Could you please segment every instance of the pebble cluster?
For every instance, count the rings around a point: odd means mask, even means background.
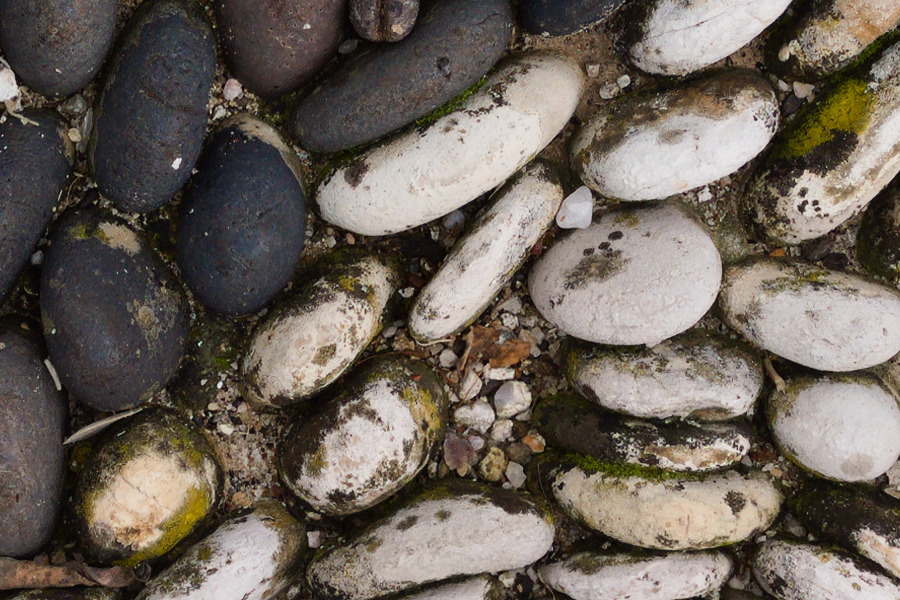
[[[560,596],[578,600],[900,600],[900,5],[894,0],[517,0],[2,0],[0,12],[0,400],[0,565],[0,590],[16,590],[15,600],[86,598],[93,600],[522,600]],[[60,580],[32,574],[72,565],[102,589],[53,590]],[[120,585],[103,574],[112,565],[131,577]]]

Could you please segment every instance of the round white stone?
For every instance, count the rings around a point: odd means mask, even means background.
[[[499,185],[538,154],[562,129],[573,114],[583,91],[584,79],[578,64],[560,56],[533,52],[520,56],[497,69],[480,89],[471,95],[459,109],[444,116],[424,128],[404,133],[365,153],[350,164],[339,169],[319,187],[316,197],[323,219],[350,231],[366,235],[387,235],[407,230],[447,214]]]
[[[495,392],[494,399],[494,406],[498,417],[502,419],[510,418],[528,409],[531,406],[532,396],[527,384],[520,381],[507,381]]]
[[[457,424],[474,429],[481,433],[486,433],[494,422],[495,418],[494,410],[489,403],[483,400],[479,400],[471,404],[461,406],[454,411],[454,419]]]
[[[583,229],[589,227],[592,221],[594,201],[590,188],[586,186],[582,186],[577,189],[564,200],[556,216],[556,224],[563,229]]]
[[[537,263],[530,274],[529,289],[536,307],[544,317],[569,335],[596,343],[627,345],[654,345],[689,328],[702,318],[716,299],[722,274],[720,255],[706,229],[689,215],[684,208],[674,204],[653,204],[619,208],[605,213],[588,229],[574,231],[554,244]]]
[[[808,469],[826,478],[842,481],[862,481],[871,480],[885,473],[900,457],[900,410],[894,397],[873,378],[860,378],[833,376],[815,379],[805,378],[788,382],[786,390],[775,392],[769,402],[769,422],[774,438],[784,452]]]

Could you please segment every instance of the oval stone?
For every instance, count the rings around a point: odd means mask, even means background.
[[[111,45],[115,28],[118,0],[43,0],[36,2],[29,0],[4,0],[0,5],[0,43],[4,56],[19,78],[33,91],[49,96],[68,96],[86,86],[99,70]]]
[[[722,275],[720,256],[706,228],[681,204],[652,204],[618,207],[603,214],[587,229],[574,231],[551,246],[532,269],[529,279],[529,291],[537,309],[546,319],[573,337],[597,343],[624,345],[644,344],[651,346],[688,329],[700,320],[715,301]]]
[[[782,14],[791,0],[758,0],[751,2],[743,0],[652,0],[635,3],[632,40],[628,46],[629,57],[634,65],[648,73],[672,76],[683,76],[713,64],[737,51],[756,37]]]
[[[778,101],[772,86],[756,71],[732,70],[714,73],[661,92],[654,91],[628,95],[607,104],[584,124],[575,136],[571,148],[571,163],[585,184],[604,196],[631,201],[662,199],[715,181],[736,171],[762,151],[773,137],[778,126],[779,114]]]
[[[752,566],[755,578],[764,590],[780,600],[895,600],[900,597],[900,585],[848,553],[807,543],[776,539],[770,539],[763,543],[753,560]]]
[[[857,257],[861,265],[871,273],[895,284],[900,280],[900,179],[881,192],[865,211],[857,236]]]
[[[142,4],[131,18],[120,38],[107,69],[95,110],[95,122],[88,149],[88,160],[101,194],[125,212],[150,212],[169,202],[189,178],[201,150],[207,124],[207,107],[216,67],[216,53],[212,27],[203,9],[193,0],[149,0]]]
[[[226,122],[210,139],[180,206],[177,244],[179,265],[186,283],[200,302],[218,312],[227,315],[243,315],[261,310],[289,282],[303,249],[306,225],[305,202],[299,160],[277,131],[263,122],[248,115],[241,115]]]
[[[67,423],[67,405],[63,396],[55,387],[53,378],[43,362],[43,352],[20,327],[18,319],[0,324],[0,447],[0,458],[0,555],[10,557],[28,557],[36,553],[51,539],[61,508],[65,470],[65,452],[62,443]]]
[[[875,377],[864,375],[834,375],[818,377],[801,377],[789,380],[783,389],[774,391],[767,404],[767,419],[774,439],[782,453],[818,476],[841,481],[865,481],[874,479],[887,471],[900,457],[900,409],[894,396]]]
[[[810,263],[758,257],[729,268],[725,275],[719,302],[726,323],[757,346],[804,366],[825,371],[850,371],[876,366],[900,352],[900,292],[856,275],[823,269]]]
[[[774,244],[790,245],[825,235],[861,211],[900,171],[900,42],[896,42],[863,64],[842,76],[814,100],[809,109],[801,113],[775,138],[760,167],[748,184],[745,203],[746,211],[762,236]]]
[[[724,420],[745,414],[752,409],[764,383],[763,367],[759,354],[745,343],[710,331],[691,330],[652,347],[636,348],[599,346],[571,341],[565,349],[564,359],[568,380],[581,394],[608,409],[638,417],[664,419],[676,417],[706,420]]]
[[[50,357],[64,386],[79,400],[98,410],[115,411],[141,404],[160,391],[175,372],[187,342],[189,323],[187,302],[179,283],[155,252],[127,225],[94,209],[67,211],[57,222],[42,268],[40,303],[45,337]]]
[[[517,4],[517,21],[530,34],[546,36],[561,36],[574,33],[606,20],[620,7],[625,4],[626,0],[519,0]]]
[[[397,233],[420,225],[449,213],[502,183],[539,153],[563,128],[574,112],[582,92],[584,78],[577,63],[556,55],[532,52],[517,57],[499,67],[480,89],[467,98],[459,107],[424,127],[406,132],[365,153],[333,172],[318,188],[317,199],[323,220],[359,234],[377,236]]]
[[[410,312],[409,333],[420,342],[429,342],[445,338],[459,331],[476,319],[492,301],[497,293],[513,276],[529,255],[532,247],[552,224],[563,198],[563,190],[556,172],[547,164],[538,162],[530,165],[507,183],[498,193],[496,201],[484,212],[453,248],[431,280],[419,294]]]
[[[250,90],[265,97],[275,97],[294,91],[319,71],[335,56],[346,28],[347,4],[346,0],[259,0],[251,2],[244,0],[214,0],[213,5],[219,29],[219,37],[226,62],[237,78]]]
[[[372,255],[363,250],[350,248],[324,256],[307,276],[306,281],[291,298],[273,311],[254,333],[242,365],[244,396],[248,400],[260,406],[278,407],[298,402],[313,395],[331,383],[348,368],[380,330],[387,305],[399,284],[399,267],[392,258]]]
[[[292,117],[292,133],[305,149],[315,152],[335,152],[371,142],[428,114],[474,85],[499,59],[506,49],[511,35],[512,16],[509,0],[444,0],[424,5],[412,32],[403,42],[376,45],[353,56],[327,75],[311,93],[299,103]]]
[[[365,600],[453,577],[523,568],[540,559],[552,547],[554,531],[550,515],[529,496],[512,491],[461,480],[446,480],[430,488],[353,536],[342,545],[318,554],[307,568],[307,578],[314,594],[324,600],[347,598]]]
[[[66,135],[66,127],[60,118],[50,111],[27,109],[22,115],[36,124],[31,125],[10,117],[0,125],[0,302],[4,299],[13,288],[19,275],[24,268],[51,219],[57,202],[63,192],[74,162],[74,148]]]
[[[214,449],[199,428],[170,412],[162,410],[147,410],[131,418],[111,426],[95,446],[77,480],[73,504],[73,524],[83,549],[94,559],[103,563],[115,562],[127,566],[162,556],[198,527],[213,510],[221,495],[222,477]]]
[[[395,493],[409,482],[425,465],[435,444],[443,434],[448,400],[443,384],[435,372],[424,363],[398,355],[390,354],[371,359],[356,369],[342,385],[336,396],[323,403],[317,402],[315,414],[304,414],[294,421],[279,448],[279,471],[288,488],[318,511],[330,515],[345,515],[370,508]]]
[[[294,580],[294,572],[306,551],[306,537],[304,529],[278,501],[266,500],[256,505],[251,513],[229,519],[201,541],[193,545],[170,566],[151,580],[138,596],[136,600],[186,600],[190,598],[240,598],[244,600],[266,600],[278,594]]]
[[[712,551],[687,553],[683,552],[662,555],[622,554],[606,554],[588,551],[575,554],[562,561],[549,563],[539,568],[540,580],[553,589],[575,600],[675,600],[709,595],[719,590],[731,574],[733,562],[725,553]]]
[[[827,3],[811,3],[798,8],[797,14],[790,24],[786,25],[772,44],[775,56],[770,62],[773,67],[804,81],[821,79],[847,66],[879,37],[889,32],[900,24],[900,5],[894,0],[833,0]]]
[[[728,545],[747,539],[769,527],[778,515],[783,498],[780,492],[765,474],[755,471],[745,476],[735,471],[712,474],[673,473],[645,467],[619,465],[569,454],[554,468],[552,455],[542,455],[541,461],[532,461],[532,470],[543,464],[541,480],[566,514],[592,529],[617,540],[640,547],[664,550],[698,550]]]
[[[453,583],[446,583],[430,586],[421,591],[399,596],[400,600],[493,600],[498,597],[500,589],[494,582],[490,576],[480,576]]]

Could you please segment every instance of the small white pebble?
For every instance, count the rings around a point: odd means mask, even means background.
[[[794,94],[797,98],[804,99],[808,98],[812,95],[816,85],[795,81],[792,86]]]
[[[481,389],[483,384],[479,376],[472,370],[467,370],[459,387],[459,395],[462,401],[467,401],[477,396]]]
[[[234,432],[234,428],[232,425],[225,423],[221,423],[217,425],[217,431],[222,434],[226,436],[230,436]]]
[[[233,101],[241,97],[244,94],[242,84],[237,79],[231,78],[226,81],[223,90],[223,95],[225,100],[229,102]]]
[[[516,329],[519,323],[518,318],[514,315],[510,313],[502,313],[500,318],[502,323],[505,328],[510,329]]]
[[[395,336],[398,330],[397,326],[389,325],[383,329],[383,337],[387,339],[391,338]]]
[[[497,416],[500,418],[510,418],[526,410],[530,407],[532,399],[532,395],[528,387],[524,382],[518,381],[507,381],[497,390],[494,396],[494,404]]]
[[[404,298],[405,299],[411,298],[414,294],[415,292],[415,288],[411,287],[406,287],[408,288],[401,289],[399,292],[400,296]]]
[[[458,360],[457,356],[453,350],[448,348],[441,352],[439,358],[439,362],[442,368],[448,369],[454,366]]]
[[[475,435],[466,436],[470,446],[477,452],[483,449],[485,445],[485,440],[479,436]]]
[[[13,100],[19,96],[19,91],[14,72],[6,62],[0,59],[0,102],[4,102],[8,100]]]
[[[521,464],[514,462],[509,462],[506,469],[506,477],[513,488],[518,489],[524,485],[526,479],[523,466]]]
[[[183,161],[182,157],[177,157],[173,162],[171,166],[172,166],[173,170],[178,170],[180,167]]]
[[[621,89],[627,88],[631,83],[631,79],[629,75],[624,74],[618,78],[616,82],[618,87]]]
[[[523,571],[520,570],[511,570],[500,574],[498,577],[499,580],[502,585],[507,588],[511,588],[514,584],[517,576]]]
[[[42,264],[44,256],[42,251],[38,250],[32,254],[30,261],[32,265],[38,266]]]
[[[784,92],[788,92],[792,91],[792,89],[791,85],[784,81],[780,79],[777,82],[777,86],[780,91]]]
[[[585,69],[586,73],[589,78],[598,78],[600,71],[600,65],[595,63],[590,63],[585,65]]]
[[[708,187],[709,186],[703,186],[697,193],[697,200],[700,202],[708,202],[712,200],[713,196]]]
[[[321,531],[307,531],[307,537],[308,547],[312,549],[318,549],[321,545]]]
[[[81,134],[77,128],[71,128],[67,131],[67,135],[68,139],[74,143],[81,142],[83,138]]]
[[[503,419],[495,421],[490,431],[490,436],[494,441],[501,442],[505,441],[512,436],[513,422],[508,419]]]
[[[515,376],[515,369],[511,368],[498,368],[494,369],[489,367],[485,369],[485,376],[488,380],[501,381],[513,380]]]
[[[523,307],[521,298],[518,296],[512,296],[499,305],[498,309],[502,311],[506,311],[517,315],[521,313]]]
[[[592,221],[594,200],[590,189],[585,186],[582,186],[577,189],[564,200],[556,216],[556,223],[560,228],[569,229],[584,229],[590,226]]]
[[[473,429],[481,433],[485,433],[489,430],[495,419],[494,410],[485,400],[479,400],[471,404],[462,406],[454,410],[454,418],[457,424]]]
[[[227,114],[227,110],[222,106],[220,105],[215,108],[212,118],[214,121],[223,119]]]
[[[461,228],[465,222],[465,216],[463,212],[459,210],[455,210],[443,218],[442,224],[445,229],[453,229],[458,227]]]
[[[207,406],[207,410],[211,412],[214,412],[222,410],[222,406],[220,405],[216,402],[210,402]]]
[[[599,95],[602,99],[610,100],[616,97],[621,91],[618,85],[613,83],[602,86],[598,91]]]
[[[792,50],[788,44],[784,44],[779,50],[778,54],[778,58],[781,62],[785,62],[789,60],[792,54]]]

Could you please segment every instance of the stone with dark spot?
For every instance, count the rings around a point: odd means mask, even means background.
[[[292,117],[292,131],[305,149],[316,152],[334,152],[371,142],[428,114],[475,84],[497,61],[506,49],[511,34],[512,16],[508,0],[433,0],[423,6],[414,30],[407,38],[394,44],[374,46],[361,52],[336,68],[297,107]]]
[[[22,327],[34,325],[12,318],[0,323],[0,436],[0,474],[0,556],[23,557],[35,554],[49,541],[55,527],[61,506],[65,468],[65,453],[62,443],[67,421],[67,405],[62,394],[56,389],[53,379],[43,363],[45,352]]]
[[[74,149],[66,136],[64,123],[50,111],[28,109],[23,114],[38,125],[27,125],[16,119],[8,118],[0,127],[0,302],[10,292],[52,217],[54,209],[71,171],[74,157]]]
[[[347,0],[214,0],[213,4],[219,29],[219,35],[226,63],[240,81],[250,90],[265,97],[275,97],[294,91],[315,74],[334,56],[344,35],[347,12]]]
[[[187,303],[179,283],[152,249],[127,225],[94,209],[69,211],[61,217],[52,233],[42,272],[40,302],[45,336],[50,357],[64,386],[79,400],[98,410],[115,411],[141,404],[163,388],[176,369],[187,341],[188,326]]]
[[[5,0],[0,3],[0,46],[5,57],[19,78],[32,90],[48,96],[66,96],[83,88],[95,75],[103,63],[113,38],[118,2],[113,0]]]
[[[113,201],[120,210],[141,213],[154,210],[171,200],[188,179],[201,150],[207,122],[207,106],[216,66],[216,53],[212,27],[203,9],[193,0],[147,0],[134,14],[120,38],[106,73],[95,110],[95,123],[88,150],[88,158],[101,194]]]
[[[592,25],[604,21],[626,2],[626,0],[521,0],[518,4],[517,20],[528,33],[549,36],[559,36],[571,34]]]
[[[260,310],[288,283],[303,249],[306,222],[305,199],[297,157],[275,130],[257,119],[243,115],[224,124],[210,139],[181,205],[178,232],[178,262],[186,283],[200,302],[218,312],[227,315],[243,315]]]

